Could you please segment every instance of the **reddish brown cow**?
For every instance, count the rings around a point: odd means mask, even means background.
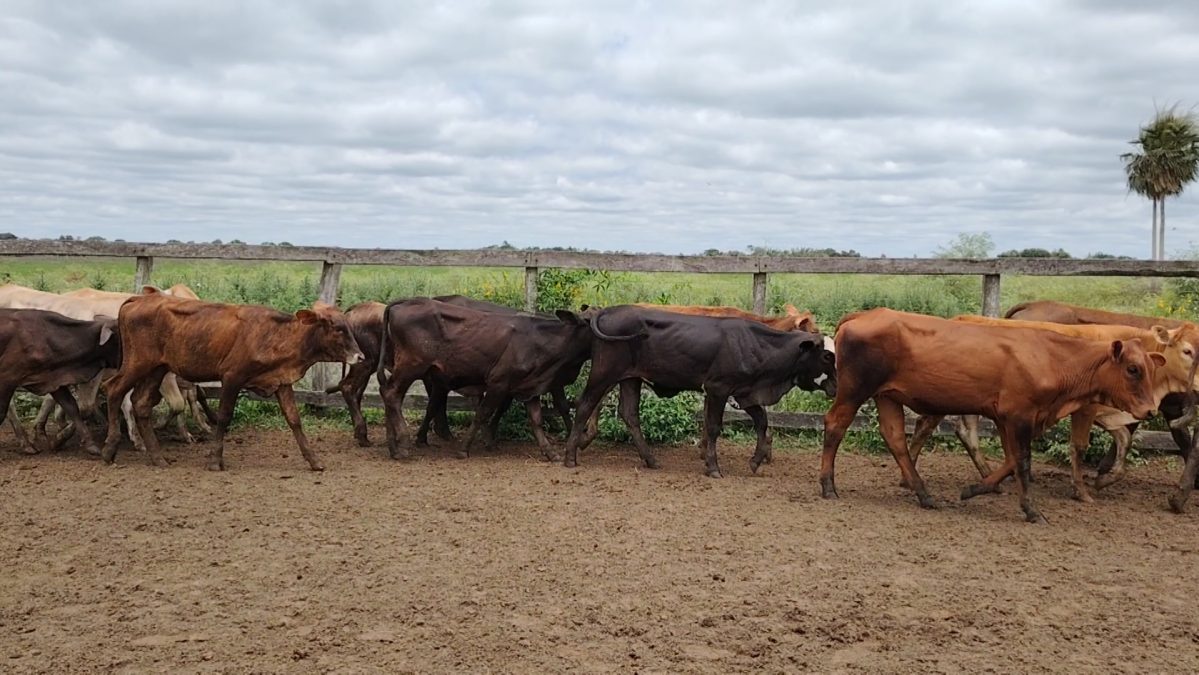
[[[904,406],[924,415],[979,414],[995,421],[1005,453],[1005,464],[981,482],[962,490],[962,499],[993,491],[1006,475],[1016,473],[1021,507],[1030,523],[1044,519],[1034,507],[1028,488],[1031,441],[1053,422],[1089,403],[1101,403],[1124,410],[1143,420],[1155,407],[1150,386],[1155,366],[1165,361],[1160,354],[1149,354],[1135,341],[1116,341],[1103,344],[1040,330],[977,325],[881,308],[849,315],[841,321],[836,336],[838,385],[835,401],[826,416],[821,473],[822,496],[835,499],[834,465],[836,453],[845,432],[861,405],[872,396],[877,405],[880,431],[899,466],[904,479],[927,509],[934,505],[909,456],[904,427]]]
[[[166,465],[148,417],[159,396],[158,385],[168,371],[185,379],[202,382],[220,380],[222,387],[215,442],[208,459],[209,470],[224,470],[223,441],[240,391],[244,388],[263,396],[275,395],[302,454],[314,471],[324,468],[306,442],[291,386],[314,364],[321,361],[356,363],[363,357],[341,311],[318,301],[311,310],[301,310],[292,315],[262,306],[234,305],[179,299],[158,293],[131,298],[122,305],[118,321],[123,359],[119,371],[104,384],[109,400],[118,400],[132,389],[135,417],[154,465]],[[116,422],[117,406],[109,407],[109,432],[102,457],[112,463],[120,436]]]
[[[810,333],[821,333],[811,312],[806,311],[802,312],[789,303],[784,306],[784,316],[763,316],[734,307],[724,306],[678,305],[663,305],[647,303],[635,303],[639,307],[672,313],[723,318],[738,318],[757,322],[783,332],[800,331]]]
[[[1150,330],[1155,326],[1163,326],[1170,329],[1181,327],[1185,322],[1173,319],[1114,312],[1071,305],[1054,301],[1032,301],[1015,305],[1009,309],[1003,318],[1027,321],[1039,321],[1064,324],[1120,325],[1136,327],[1145,330]]]

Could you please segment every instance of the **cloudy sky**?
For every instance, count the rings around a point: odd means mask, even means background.
[[[1157,106],[1199,103],[1199,3],[1184,0],[1149,3],[996,0],[991,2],[587,2],[421,2],[158,0],[0,0],[0,230],[27,236],[94,235],[138,241],[233,239],[390,248],[466,248],[498,243],[675,252],[754,245],[852,248],[871,255],[925,255],[960,232],[990,232],[1000,249],[1034,246],[1148,255],[1150,205],[1126,190],[1119,156]],[[1168,250],[1199,242],[1199,186],[1168,204]]]

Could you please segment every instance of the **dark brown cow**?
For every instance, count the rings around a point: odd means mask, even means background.
[[[346,321],[363,356],[362,360],[357,363],[350,365],[340,381],[327,389],[326,394],[340,391],[346,403],[354,425],[354,434],[359,447],[369,447],[370,443],[365,419],[362,413],[361,403],[371,376],[377,368],[383,323],[383,315],[386,304],[378,302],[364,302],[351,307],[344,313]]]
[[[77,404],[68,387],[94,378],[102,369],[114,367],[120,363],[120,341],[113,337],[116,319],[76,320],[53,312],[31,309],[0,309],[0,420],[7,418],[11,399],[17,388],[24,388],[37,395],[50,394],[62,408],[77,431],[86,450],[94,455],[100,451],[81,417]],[[13,425],[19,436],[24,436],[19,425]],[[27,439],[20,438],[23,446],[28,446]]]
[[[418,445],[427,445],[427,434],[431,425],[436,428],[439,436],[445,440],[453,440],[448,424],[447,414],[448,392],[440,387],[436,381],[425,382],[429,401],[423,421],[417,432],[416,441]],[[552,398],[554,410],[561,419],[568,435],[572,427],[569,403],[565,393],[565,387],[577,380],[579,369],[570,367],[562,369],[548,392]],[[509,316],[529,314],[509,307],[458,295],[445,295],[432,298],[438,301],[486,312]],[[486,429],[486,444],[493,444],[503,415],[514,400],[510,398],[499,405]],[[458,391],[464,395],[482,398],[484,391],[478,387],[468,387]],[[537,312],[532,315],[551,320],[558,320],[555,315]]]
[[[133,297],[121,306],[119,321],[123,359],[120,370],[104,384],[109,400],[118,400],[132,389],[136,420],[146,442],[149,458],[155,465],[166,466],[148,416],[159,398],[158,386],[167,371],[187,380],[202,382],[220,380],[222,387],[214,447],[207,458],[209,470],[224,470],[223,439],[233,415],[238,394],[243,388],[264,396],[275,396],[304,457],[314,471],[324,468],[307,444],[291,387],[313,364],[323,361],[356,363],[363,357],[341,311],[318,301],[311,310],[301,310],[292,315],[262,306],[224,304],[174,298],[160,293]],[[103,454],[106,463],[114,460],[120,436],[116,422],[117,406],[109,406],[109,431]]]
[[[406,457],[406,425],[401,413],[403,399],[414,380],[422,380],[444,391],[480,388],[485,392],[461,453],[468,452],[478,435],[508,398],[524,401],[539,445],[548,458],[554,457],[541,426],[540,396],[567,379],[573,381],[589,355],[591,336],[587,324],[573,313],[560,310],[554,320],[526,314],[497,314],[422,297],[391,303],[384,312],[384,333],[379,364],[380,391],[386,407],[389,453],[393,458]]]
[[[591,371],[576,412],[577,420],[589,419],[611,388],[620,385],[620,414],[647,468],[659,467],[642,434],[638,415],[642,381],[648,383],[659,396],[673,396],[684,390],[704,392],[705,472],[709,477],[721,478],[716,451],[716,437],[722,428],[724,407],[732,397],[753,420],[759,439],[750,467],[756,472],[770,450],[765,407],[775,403],[796,385],[811,391],[822,387],[831,394],[835,387],[834,357],[823,348],[823,336],[804,332],[780,332],[754,321],[673,313],[625,304],[596,311],[590,316],[593,335]],[[586,446],[585,425],[577,423],[567,441],[565,466],[576,466],[578,449]]]
[[[844,317],[836,333],[838,391],[834,402],[826,416],[821,472],[822,495],[826,498],[836,498],[834,467],[836,453],[845,432],[861,405],[871,397],[876,401],[880,431],[899,466],[905,483],[915,491],[923,507],[935,506],[909,456],[904,427],[904,405],[921,415],[974,414],[989,417],[996,423],[1005,453],[1005,464],[982,481],[962,490],[962,499],[993,491],[1001,480],[1015,471],[1021,506],[1030,523],[1044,519],[1034,507],[1028,486],[1031,441],[1055,421],[1087,404],[1100,403],[1126,411],[1143,420],[1155,407],[1151,389],[1154,368],[1165,361],[1161,354],[1148,354],[1135,340],[1100,343],[1041,330],[984,326],[880,308]]]
[[[810,333],[821,333],[810,311],[801,312],[791,304],[784,305],[784,316],[763,316],[734,307],[724,306],[678,305],[663,305],[647,303],[637,303],[633,306],[675,313],[722,318],[738,318],[758,322],[780,331],[800,331]]]

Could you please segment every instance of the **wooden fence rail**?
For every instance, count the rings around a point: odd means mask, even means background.
[[[525,309],[531,311],[538,307],[537,279],[541,268],[589,269],[633,272],[750,274],[753,311],[763,314],[768,310],[769,274],[957,275],[982,277],[981,306],[983,316],[999,317],[1002,275],[1061,276],[1199,277],[1199,261],[1091,260],[1040,258],[951,259],[893,258],[809,258],[778,256],[711,256],[504,250],[418,250],[224,244],[174,244],[16,239],[0,241],[0,257],[82,257],[135,258],[134,289],[151,282],[155,258],[214,260],[309,262],[321,264],[319,298],[332,304],[337,300],[343,265],[494,267],[523,268],[525,273]],[[314,369],[310,380],[315,391],[297,392],[298,398],[320,407],[341,400],[324,394],[324,389],[337,380],[332,366],[323,363]],[[821,428],[809,418],[801,428]]]

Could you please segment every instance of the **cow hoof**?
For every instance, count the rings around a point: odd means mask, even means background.
[[[151,464],[156,467],[161,468],[169,468],[170,464],[167,459],[163,457],[159,457],[151,460]]]
[[[542,454],[544,458],[547,462],[557,462],[560,458],[556,453],[550,452],[546,452]]]
[[[206,469],[210,471],[223,471],[225,467],[224,468],[223,462],[211,461],[206,464]]]
[[[829,479],[821,479],[821,496],[825,499],[838,499],[839,497],[833,481],[830,477]]]
[[[1047,520],[1039,511],[1031,510],[1026,513],[1025,518],[1026,522],[1036,524],[1048,524]]]
[[[1167,499],[1171,510],[1172,511],[1177,514],[1183,513],[1186,504],[1187,498],[1177,494],[1173,494]]]
[[[934,500],[929,494],[926,493],[918,496],[918,501],[921,507],[925,509],[935,510],[937,507]]]
[[[96,445],[84,446],[84,450],[88,455],[95,456],[100,456],[102,453],[101,448]],[[35,447],[32,452],[28,452],[25,454],[37,454],[37,450]]]
[[[357,436],[356,439],[357,445],[360,447],[370,447],[370,442],[367,436]]]
[[[965,501],[973,498],[981,494],[988,492],[980,483],[975,485],[969,485],[962,488],[960,494],[960,500]]]
[[[705,472],[706,476],[715,479],[719,479],[723,478],[722,473],[718,470],[709,470]]]
[[[325,470],[325,466],[320,462],[310,465],[310,470],[317,472],[322,472]]]
[[[659,461],[655,458],[650,458],[645,461],[646,468],[650,469],[655,470],[661,469],[661,465]]]
[[[1081,488],[1076,486],[1073,490],[1072,494],[1072,498],[1083,503],[1093,503],[1094,499],[1085,488]]]
[[[460,450],[455,453],[455,457],[458,459],[467,459],[469,456],[468,452],[464,450]]]
[[[756,475],[759,469],[763,462],[751,460],[750,464],[751,472],[752,474]]]

